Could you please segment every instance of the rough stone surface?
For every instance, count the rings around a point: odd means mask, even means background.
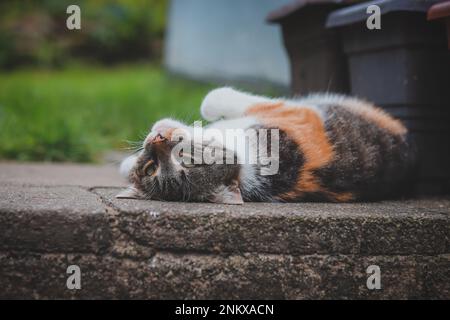
[[[248,203],[241,206],[189,203],[173,203],[149,201],[114,199],[118,189],[97,188],[93,191],[101,196],[103,200],[120,213],[119,228],[140,243],[163,250],[189,250],[201,252],[247,252],[301,254],[352,254],[373,255],[438,254],[450,252],[450,201],[445,199],[433,200],[390,201],[375,203],[336,204],[312,203],[284,204]]]
[[[426,256],[378,256],[330,255],[305,255],[295,256],[287,255],[243,254],[226,256],[183,253],[159,252],[150,259],[138,260],[88,254],[0,254],[0,276],[2,287],[0,298],[89,298],[164,299],[222,299],[226,298],[265,299],[413,299],[423,298],[448,299],[450,294],[450,255]],[[66,267],[73,264],[79,265],[82,273],[81,290],[67,290],[66,285]],[[382,290],[368,290],[366,284],[367,279],[366,268],[374,264],[380,266],[382,276],[381,280]]]
[[[0,298],[78,298],[82,299],[99,298],[192,298],[205,299],[214,298],[347,299],[418,299],[450,299],[450,198],[392,201],[374,203],[334,204],[313,203],[279,204],[248,203],[242,206],[189,203],[168,203],[152,201],[114,199],[120,188],[102,187],[103,178],[90,177],[88,183],[77,185],[71,177],[82,171],[69,172],[49,182],[44,174],[27,181],[14,171],[29,170],[23,164],[5,174],[4,165],[0,164],[0,177],[8,177],[0,186]],[[81,268],[82,290],[68,290],[66,268],[73,263]],[[382,290],[368,290],[366,284],[368,276],[366,268],[377,264],[381,270]],[[95,174],[96,167],[85,166],[83,173]]]
[[[0,180],[2,184],[6,184],[47,186],[54,185],[66,185],[91,187],[98,186],[124,186],[125,182],[118,173],[117,165],[97,165],[75,164],[62,163],[58,164],[52,163],[27,163],[5,162],[0,162]]]
[[[90,192],[79,187],[27,187],[12,185],[0,185],[0,250],[18,250],[42,252],[101,252],[110,246],[111,234],[105,207],[98,198]]]

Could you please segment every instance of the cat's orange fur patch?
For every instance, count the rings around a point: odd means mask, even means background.
[[[333,199],[338,202],[348,202],[354,200],[354,196],[351,192],[347,192],[339,193],[329,192],[329,195],[328,195],[330,199]]]
[[[308,108],[297,106],[293,107],[284,105],[283,103],[271,103],[269,104],[260,104],[252,106],[246,111],[246,114],[257,117],[261,122],[270,127],[277,127],[285,132],[289,137],[295,141],[300,148],[305,158],[305,164],[300,168],[299,177],[295,189],[291,191],[279,196],[282,200],[292,200],[299,197],[304,193],[322,192],[330,195],[332,194],[323,188],[313,172],[331,162],[334,156],[334,152],[333,147],[330,143],[324,127],[323,121],[315,111]],[[347,201],[353,198],[346,195],[341,195],[335,194],[336,201]]]
[[[370,106],[365,104],[358,101],[347,101],[343,106],[350,111],[364,118],[368,121],[372,122],[393,134],[398,135],[403,135],[407,133],[407,129],[400,121],[393,118],[381,109],[374,106]]]

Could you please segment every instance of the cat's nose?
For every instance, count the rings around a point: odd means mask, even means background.
[[[155,133],[157,134],[151,134],[145,139],[144,146],[148,146],[153,145],[160,144],[168,140],[167,139],[159,133]]]
[[[161,156],[170,153],[171,148],[169,139],[158,133],[155,135],[148,138],[145,144],[145,148],[149,150],[153,150],[157,155]]]
[[[163,137],[159,132],[151,141],[152,145],[153,144],[161,143],[167,140],[165,137]]]

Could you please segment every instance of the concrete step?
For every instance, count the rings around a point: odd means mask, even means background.
[[[27,184],[11,180],[0,184],[0,298],[220,298],[278,298],[283,299],[360,298],[364,299],[409,298],[450,299],[450,198],[436,198],[368,203],[340,204],[310,203],[285,204],[249,203],[239,206],[115,199],[114,195],[121,189],[114,187]],[[69,290],[66,285],[69,265],[78,265],[81,271],[81,290]],[[370,275],[366,271],[371,264],[380,267],[381,289],[369,290],[366,284]]]

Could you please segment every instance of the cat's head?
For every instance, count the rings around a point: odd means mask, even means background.
[[[144,148],[139,155],[134,166],[131,170],[129,176],[130,186],[117,195],[118,198],[135,198],[172,201],[193,201],[232,204],[242,204],[243,202],[238,183],[240,167],[237,163],[235,153],[221,146],[210,142],[193,140],[184,136],[174,139],[157,134],[144,142]],[[226,157],[230,157],[230,152],[234,163],[227,163]],[[209,155],[209,161],[204,161],[205,152]]]

